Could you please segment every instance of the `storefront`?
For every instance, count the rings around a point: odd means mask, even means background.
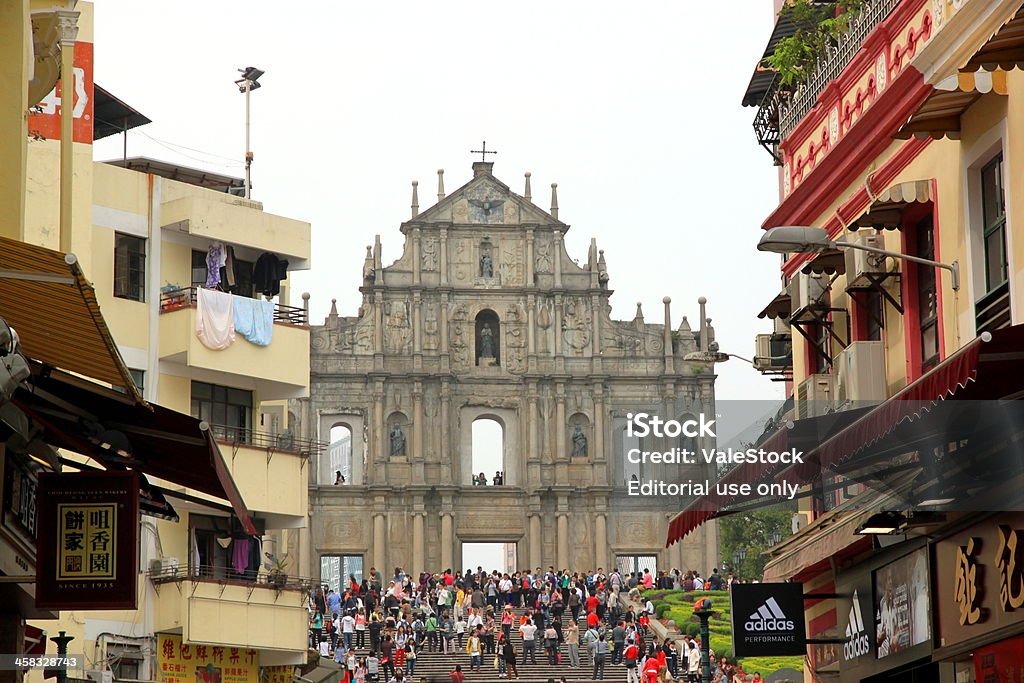
[[[837,574],[837,629],[844,642],[839,648],[839,680],[843,683],[877,682],[908,683],[938,680],[937,666],[932,660],[931,594],[928,549],[922,540],[906,542],[873,554],[865,561]]]
[[[992,515],[938,541],[932,548],[936,642],[933,660],[940,663],[944,681],[959,683],[999,683],[1024,680],[1024,513],[1016,512]]]

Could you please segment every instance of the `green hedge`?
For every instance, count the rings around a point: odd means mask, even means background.
[[[678,631],[694,637],[699,636],[699,619],[693,615],[694,604],[698,599],[712,598],[712,615],[709,621],[710,647],[718,655],[733,660],[731,629],[731,609],[730,596],[727,591],[704,591],[690,592],[653,589],[641,592],[644,597],[652,600],[655,607],[655,615],[660,619],[675,621]],[[797,656],[792,657],[772,657],[742,658],[739,663],[750,673],[757,671],[766,677],[775,671],[784,668],[802,671],[804,658]]]

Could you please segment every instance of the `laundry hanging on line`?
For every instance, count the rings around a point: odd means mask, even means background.
[[[270,252],[264,252],[257,260],[253,270],[253,286],[255,291],[268,297],[272,297],[280,294],[280,284],[287,276],[289,262]]]
[[[196,306],[196,336],[204,346],[213,350],[222,350],[230,346],[235,341],[235,326],[233,304],[234,295],[200,287],[197,291]]]
[[[268,300],[236,296],[234,303],[234,327],[236,331],[253,344],[260,346],[269,346],[272,340],[273,328],[274,304]]]

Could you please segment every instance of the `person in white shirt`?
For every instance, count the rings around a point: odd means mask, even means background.
[[[341,631],[343,635],[346,650],[351,650],[352,648],[356,620],[351,614],[347,614],[340,619]]]
[[[529,655],[532,664],[536,665],[535,646],[535,635],[538,627],[533,624],[532,620],[528,620],[518,628],[523,640],[523,657],[522,664],[526,664],[527,655]]]
[[[689,643],[689,650],[687,654],[688,669],[689,679],[692,681],[698,681],[700,672],[701,660],[701,653],[695,641],[691,640]]]

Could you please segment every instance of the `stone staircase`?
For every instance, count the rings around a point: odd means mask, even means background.
[[[585,613],[581,612],[579,620],[581,638],[580,653],[580,668],[569,668],[568,646],[563,642],[559,649],[559,664],[549,665],[547,651],[543,648],[542,629],[538,630],[535,650],[536,664],[530,662],[523,664],[523,642],[518,630],[518,620],[525,610],[516,609],[517,620],[511,632],[511,638],[517,653],[518,680],[524,683],[546,683],[550,679],[557,683],[562,676],[570,683],[593,683],[593,662],[582,641],[582,637],[586,630]],[[450,683],[449,673],[457,664],[461,665],[466,681],[483,682],[500,681],[498,669],[494,667],[494,654],[484,654],[480,671],[470,671],[470,660],[464,649],[465,638],[461,649],[455,638],[453,651],[446,655],[441,652],[429,652],[425,644],[417,653],[414,676],[405,678],[406,683],[420,683],[424,681],[432,683]],[[622,682],[626,680],[626,670],[623,664],[612,665],[610,654],[606,656],[603,681]],[[567,609],[562,616],[563,631],[572,615]],[[367,649],[356,649],[359,657],[367,655]],[[379,677],[380,682],[384,681],[383,672]]]

